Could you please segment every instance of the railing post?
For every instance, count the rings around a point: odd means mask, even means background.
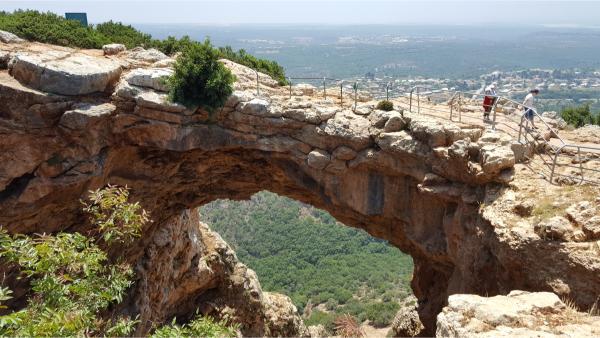
[[[324,76],[323,81],[323,89],[324,99],[326,99],[326,79]]]
[[[462,122],[462,112],[461,101],[462,93],[459,93],[458,98],[458,112],[459,122]]]
[[[453,110],[454,100],[455,96],[453,96],[450,101],[450,121],[454,121],[452,120],[453,118]]]
[[[420,114],[420,89],[421,88],[417,87],[417,104],[418,110],[417,108],[417,113]]]
[[[292,99],[292,81],[290,77],[288,77],[289,88],[289,92],[290,100]]]
[[[358,84],[356,81],[353,86],[354,92],[354,110],[356,110],[357,106],[357,94]]]
[[[555,173],[555,169],[557,164],[557,159],[560,154],[560,153],[564,147],[565,146],[561,146],[556,152],[553,160],[553,164],[551,170],[551,174],[549,180],[551,184]]]
[[[583,184],[584,182],[584,176],[583,161],[581,157],[581,147],[579,146],[577,146],[578,150],[578,158],[580,170],[581,176],[581,180],[580,184]]]
[[[521,119],[519,126],[518,142],[521,143],[522,143],[521,140],[522,132],[524,125],[523,127],[524,114],[522,114]]]
[[[492,130],[496,131],[496,109],[499,99],[496,95],[496,98],[492,107],[493,114],[492,125]]]
[[[257,70],[255,70],[256,75],[257,89],[257,96],[261,95],[260,94],[260,91],[259,86],[260,88],[259,78],[259,74]]]
[[[343,81],[340,81],[340,106],[343,106]]]
[[[412,113],[412,100],[414,88],[411,88],[409,99],[409,112]]]
[[[386,101],[389,101],[389,91],[390,85],[389,81],[386,85]]]

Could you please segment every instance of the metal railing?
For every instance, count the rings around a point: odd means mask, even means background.
[[[573,175],[567,175],[555,172],[557,167],[561,165],[557,161],[564,149],[569,148],[573,148],[577,150],[577,159],[578,167],[570,164],[561,164],[565,167],[579,169],[580,177],[576,178],[579,182],[581,184],[585,182],[595,184],[599,183],[597,179],[591,179],[584,177],[584,174],[591,171],[600,174],[600,170],[592,168],[584,168],[583,163],[590,160],[594,160],[595,159],[587,159],[582,158],[582,149],[587,150],[594,152],[599,150],[599,148],[579,145],[567,144],[562,144],[555,153],[553,159],[553,163],[552,170],[550,176],[550,181],[552,181],[555,176],[560,177],[565,177],[573,179]],[[595,160],[600,160],[600,156]],[[569,158],[573,158],[571,155]]]
[[[399,100],[403,98],[408,101],[407,106],[409,112],[445,118],[454,122],[457,114],[457,122],[478,125],[482,121],[481,117],[475,117],[463,114],[469,102],[472,107],[480,106],[485,96],[495,98],[490,109],[491,120],[483,122],[491,125],[492,130],[497,130],[498,127],[521,143],[532,147],[550,172],[548,176],[551,183],[557,177],[566,177],[583,183],[600,184],[600,174],[598,179],[590,178],[587,172],[600,173],[599,169],[589,168],[582,166],[585,161],[600,160],[600,147],[584,146],[567,142],[532,108],[533,118],[540,121],[553,138],[557,139],[560,144],[556,146],[547,140],[530,126],[530,121],[523,112],[529,108],[510,98],[499,95],[487,95],[482,93],[452,90],[435,90],[429,86],[418,85],[412,87],[408,93],[403,93],[394,98]],[[339,87],[339,105],[344,106],[344,91],[345,87],[351,91],[353,109],[357,108],[359,88],[359,81],[346,80],[324,77],[288,77],[289,97],[294,97],[293,86],[301,81],[315,81],[319,84],[315,88],[322,88],[323,99],[327,99],[328,90]],[[577,149],[577,166],[565,164],[558,161],[561,155],[565,155],[565,149]],[[385,90],[385,99],[390,100],[390,90],[393,86],[390,81],[370,81],[371,84],[376,84],[379,90]],[[568,167],[578,169],[578,177],[557,172],[559,167]],[[430,98],[434,95],[448,98],[443,102],[437,103]],[[498,114],[499,111],[518,111],[522,114]],[[260,86],[259,73],[256,71],[257,81],[257,96],[260,92]],[[591,158],[584,159],[582,153],[586,152],[594,154]],[[427,102],[421,102],[421,97],[427,97]],[[570,154],[566,154],[570,159],[575,160]]]
[[[322,94],[324,99],[327,99],[328,95],[332,88],[339,88],[339,95],[336,91],[336,96],[338,96],[340,101],[340,105],[344,105],[344,94],[346,91],[346,97],[350,97],[352,104],[355,110],[359,100],[360,85],[358,81],[352,80],[347,80],[325,77],[287,77],[288,82],[289,94],[290,100],[294,95],[293,86],[299,84],[316,84],[314,88],[322,88]],[[372,81],[369,83],[379,85],[379,88],[386,93],[380,96],[381,98],[385,97],[386,101],[390,99],[390,90],[394,87],[390,81]],[[372,94],[373,93],[367,90],[368,94]],[[347,94],[349,90],[351,94]],[[300,81],[306,81],[304,82],[298,82]]]
[[[550,134],[550,138],[558,139],[559,145],[554,145],[532,127],[524,112],[531,108],[509,98],[498,95],[490,95],[460,91],[447,91],[450,99],[446,102],[450,106],[449,111],[439,107],[439,103],[422,107],[420,89],[430,89],[430,87],[414,86],[409,93],[409,111],[420,114],[434,113],[435,116],[439,117],[449,113],[448,119],[454,121],[455,106],[458,112],[458,122],[462,122],[463,99],[468,98],[473,103],[481,104],[483,98],[487,96],[495,98],[490,111],[492,118],[489,122],[494,130],[499,126],[508,134],[516,138],[519,143],[529,145],[535,149],[544,164],[550,172],[548,181],[552,182],[557,177],[565,177],[583,183],[600,184],[600,169],[585,167],[582,163],[600,160],[600,147],[577,145],[579,144],[568,143],[559,135],[558,131],[551,127],[541,115],[532,108],[533,119],[539,120]],[[565,154],[564,149],[577,149],[577,166],[558,162],[560,154]],[[522,111],[520,118],[516,120],[497,112],[505,110]],[[578,176],[559,173],[558,167],[574,168],[578,170]],[[589,173],[598,173],[598,178],[590,177]],[[589,157],[583,158],[583,152],[588,152]],[[574,156],[568,155],[570,160],[575,160]],[[416,110],[415,105],[413,97],[416,97]]]

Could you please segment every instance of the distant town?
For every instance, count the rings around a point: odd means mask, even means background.
[[[478,78],[468,79],[447,79],[416,77],[406,78],[396,78],[389,76],[378,76],[374,73],[370,72],[361,77],[358,77],[345,81],[346,88],[351,89],[354,81],[360,89],[377,98],[383,98],[387,96],[396,97],[404,95],[417,87],[420,94],[425,95],[453,91],[482,92],[486,85],[496,82],[498,95],[516,98],[522,96],[529,90],[533,88],[539,88],[543,94],[540,98],[541,105],[545,108],[554,109],[564,106],[585,103],[600,108],[600,71],[537,69],[504,72],[496,71],[482,75]]]

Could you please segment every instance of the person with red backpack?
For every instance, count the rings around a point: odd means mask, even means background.
[[[483,102],[484,115],[483,117],[484,121],[489,121],[489,115],[497,99],[496,87],[496,83],[493,83],[486,87],[485,86],[484,92],[485,96]]]

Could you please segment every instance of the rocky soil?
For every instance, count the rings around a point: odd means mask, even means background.
[[[475,295],[453,295],[449,297],[448,304],[438,316],[436,335],[442,337],[597,337],[600,333],[600,317],[580,312],[564,303],[554,293],[542,292],[532,293],[521,291],[512,291],[506,296],[483,297]]]
[[[89,191],[110,183],[130,186],[133,199],[141,202],[153,219],[138,244],[119,250],[137,266],[138,281],[122,311],[141,314],[143,323],[138,334],[146,333],[151,322],[190,315],[198,306],[202,313],[230,314],[242,324],[244,335],[300,335],[306,332],[288,298],[261,292],[253,272],[237,262],[234,253],[214,234],[201,225],[190,210],[218,198],[245,199],[264,189],[325,209],[346,225],[361,228],[412,255],[415,265],[412,287],[418,302],[417,310],[427,335],[436,332],[436,318],[452,294],[469,293],[484,295],[508,294],[511,290],[553,291],[572,300],[583,309],[591,308],[600,292],[600,258],[586,253],[596,242],[593,228],[579,241],[549,239],[519,212],[530,208],[515,197],[522,184],[549,190],[546,180],[532,178],[517,162],[510,137],[475,126],[441,121],[426,116],[399,111],[385,112],[374,109],[376,102],[361,102],[356,110],[332,97],[323,99],[301,87],[290,92],[265,75],[259,73],[260,93],[256,92],[256,72],[224,60],[237,77],[236,90],[223,109],[213,113],[168,102],[161,77],[168,76],[173,60],[155,50],[136,50],[85,51],[25,42],[0,43],[0,57],[7,55],[6,70],[0,70],[0,223],[12,232],[26,233],[77,230],[87,226],[78,201]],[[88,62],[94,67],[81,67]]]

